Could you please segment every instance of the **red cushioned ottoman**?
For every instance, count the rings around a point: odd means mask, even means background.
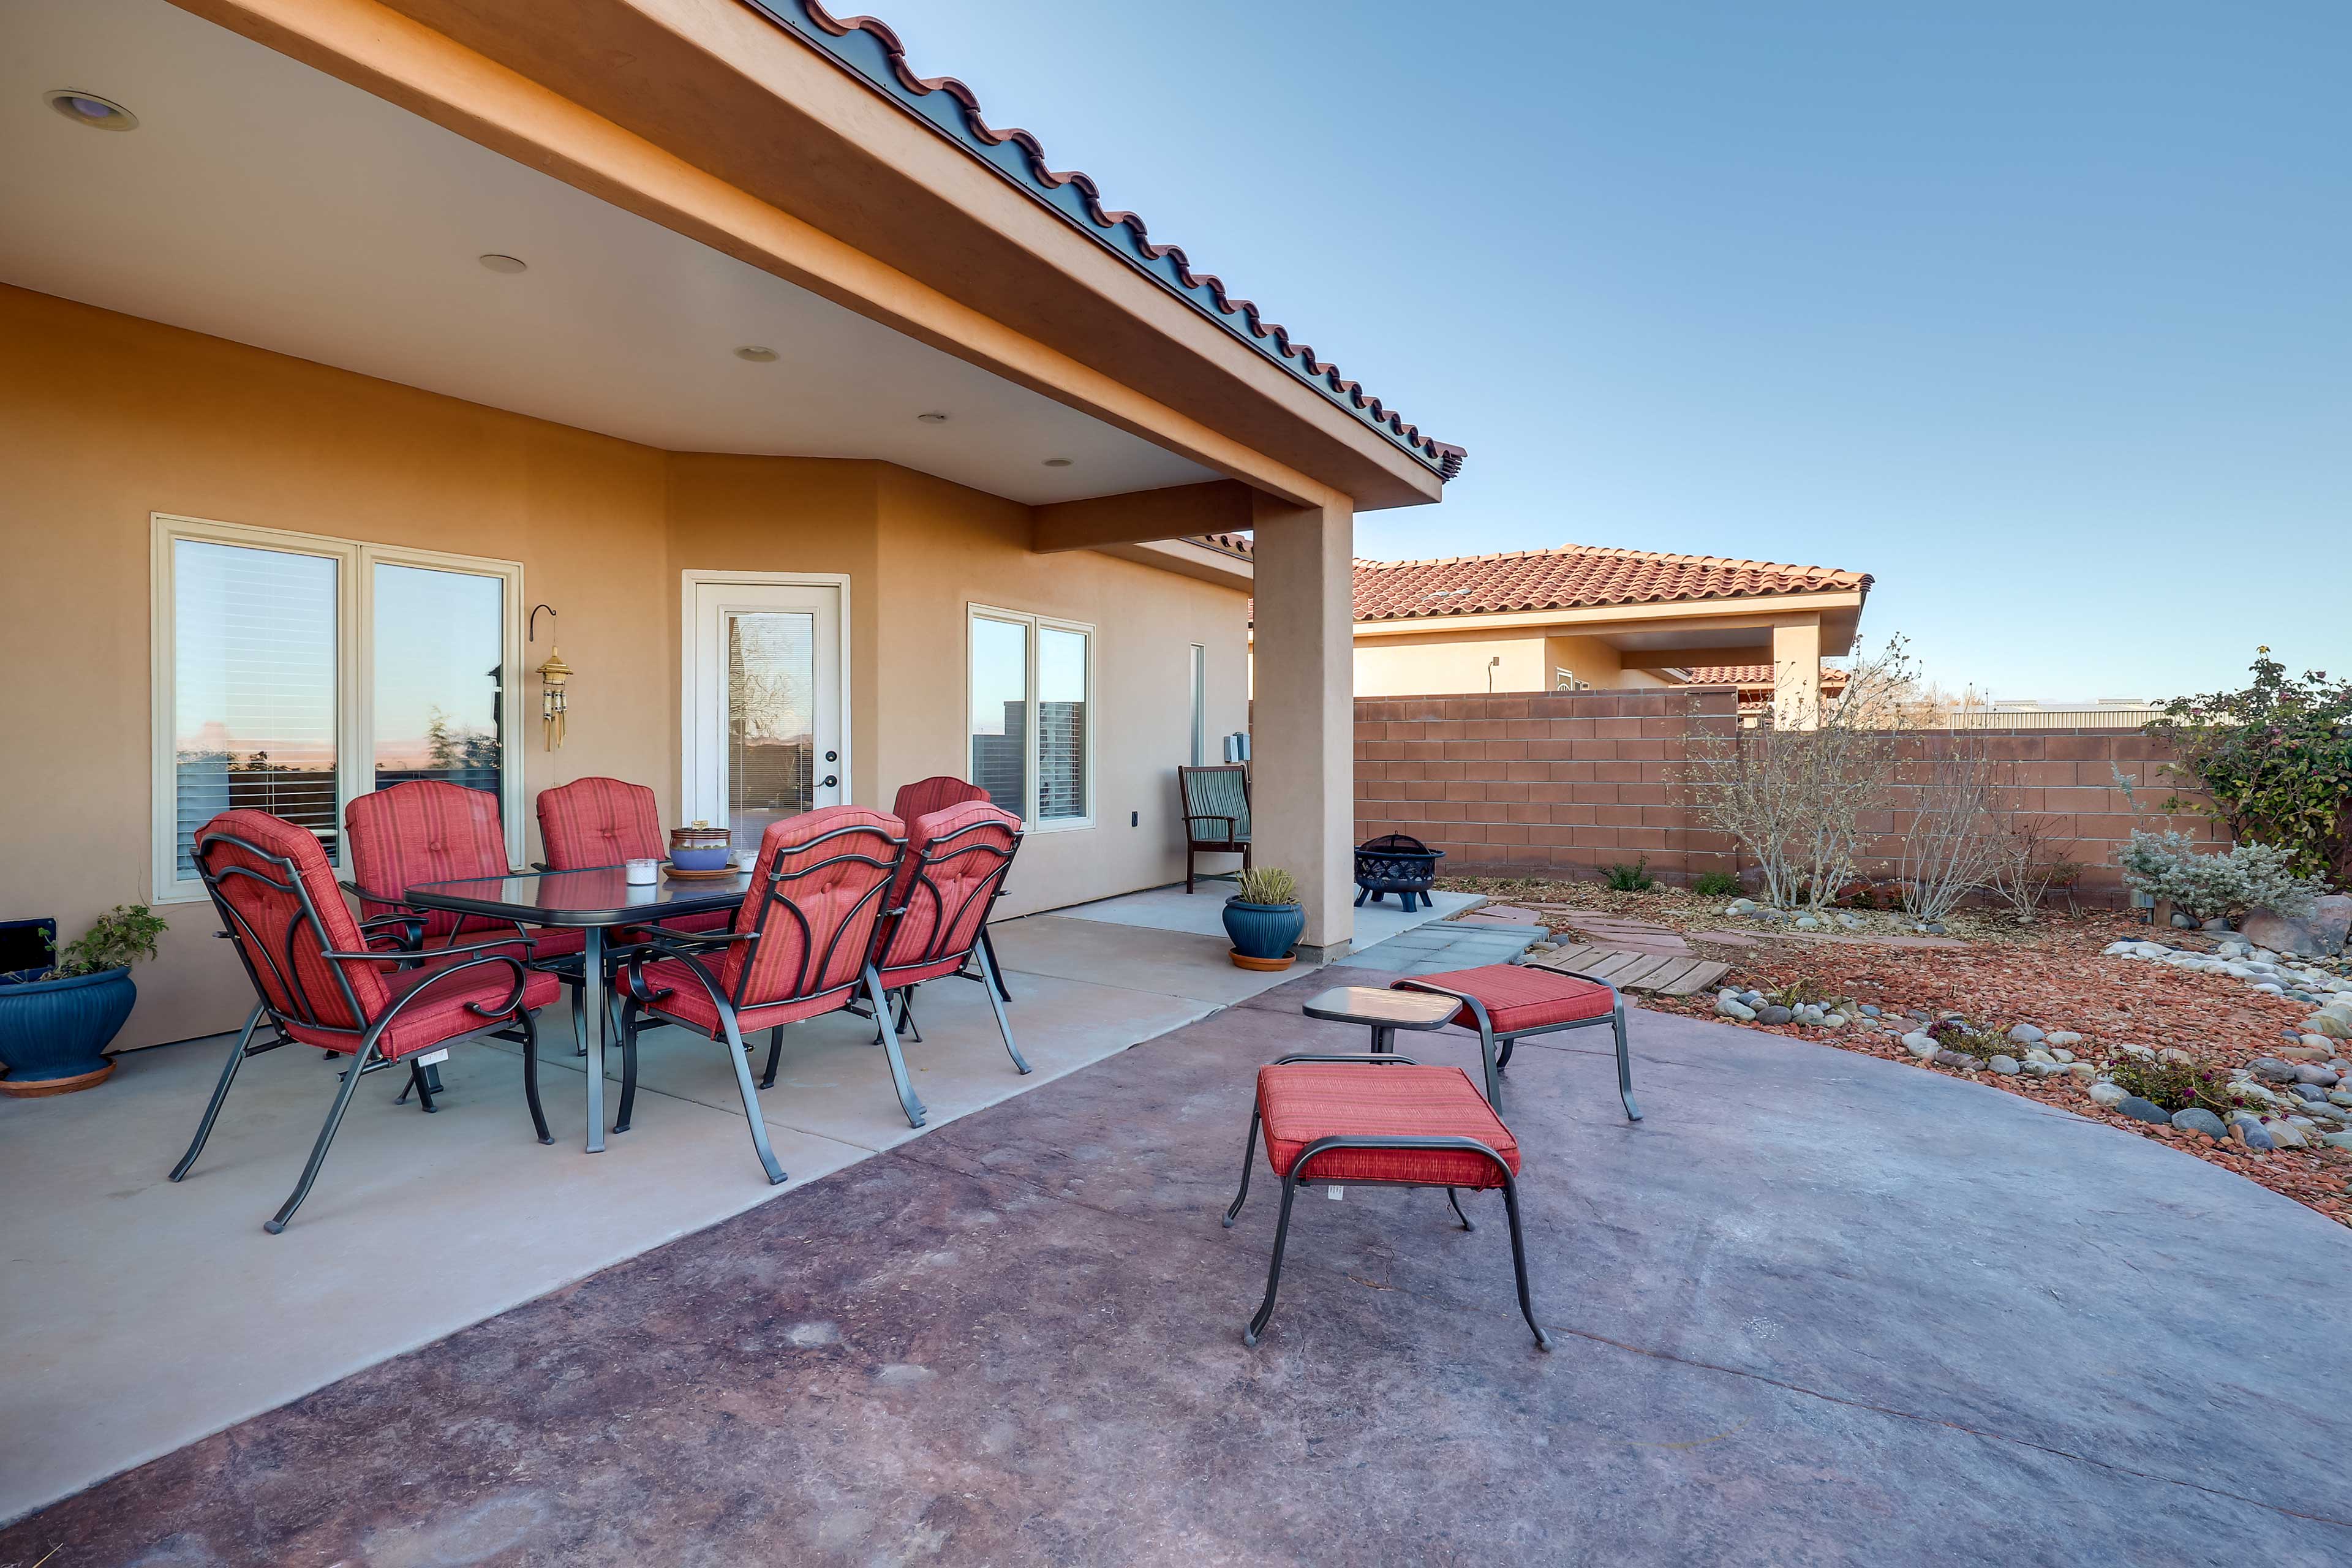
[[[1614,1037],[1622,1101],[1630,1121],[1643,1118],[1632,1090],[1626,1028],[1622,995],[1609,983],[1582,975],[1532,966],[1497,964],[1400,979],[1391,988],[1454,995],[1463,1001],[1454,1023],[1479,1033],[1488,1099],[1499,1104],[1502,1071],[1507,1068],[1517,1038],[1601,1025],[1611,1026]]]
[[[1467,1074],[1456,1068],[1423,1066],[1388,1053],[1381,1056],[1286,1058],[1260,1069],[1240,1189],[1223,1221],[1230,1228],[1245,1203],[1258,1134],[1263,1127],[1269,1167],[1283,1182],[1282,1203],[1265,1300],[1244,1333],[1244,1343],[1255,1345],[1274,1310],[1296,1188],[1302,1183],[1444,1186],[1465,1229],[1475,1227],[1462,1210],[1455,1189],[1502,1189],[1510,1228],[1520,1304],[1539,1347],[1549,1351],[1551,1341],[1531,1313],[1516,1183],[1522,1157],[1517,1141]]]

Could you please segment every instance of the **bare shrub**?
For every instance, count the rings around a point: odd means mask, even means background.
[[[1914,808],[1903,826],[1898,869],[1906,911],[1921,923],[1939,921],[1992,877],[1997,829],[1994,813],[2000,799],[1996,767],[1984,737],[1975,731],[1957,731],[1925,743],[1932,748],[1924,761],[1925,776],[1912,789]]]
[[[1696,813],[1707,826],[1732,837],[1760,870],[1765,899],[1775,907],[1825,907],[1859,868],[1863,816],[1883,799],[1895,758],[1895,736],[1878,723],[1915,684],[1899,638],[1875,658],[1856,659],[1842,699],[1822,705],[1818,723],[1811,728],[1753,728],[1717,736],[1695,736],[1688,744],[1683,773]]]
[[[2082,874],[2083,865],[2064,858],[2059,847],[2065,842],[2053,817],[2021,808],[2012,791],[2004,791],[1995,806],[1996,824],[1986,890],[2001,909],[2022,924],[2033,921],[2052,889],[2071,885]]]

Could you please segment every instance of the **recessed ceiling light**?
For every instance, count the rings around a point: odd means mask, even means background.
[[[759,345],[743,345],[733,350],[735,356],[747,362],[758,363],[772,363],[779,358],[778,352],[770,347]]]
[[[492,253],[482,255],[477,258],[483,268],[495,273],[509,275],[524,273],[528,268],[527,263],[518,258],[508,255]]]
[[[922,412],[916,416],[919,422],[935,425],[946,423],[950,416],[945,412]]]
[[[56,111],[77,123],[97,129],[121,132],[135,128],[139,122],[137,117],[119,104],[96,95],[73,89],[57,89],[45,94],[46,100]]]
[[[1052,458],[1043,460],[1043,466],[1055,468],[1065,468],[1072,466],[1072,459],[1065,458]]]

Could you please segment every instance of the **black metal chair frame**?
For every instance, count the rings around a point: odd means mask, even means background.
[[[294,862],[232,834],[205,835],[194,847],[194,859],[213,902],[227,928],[216,934],[233,942],[260,1001],[229,1054],[193,1141],[168,1179],[184,1181],[201,1153],[244,1059],[294,1042],[289,1022],[317,1032],[352,1037],[358,1047],[296,1187],[264,1230],[279,1235],[310,1193],[362,1078],[396,1062],[376,1056],[383,1036],[405,1009],[449,976],[490,964],[505,964],[513,971],[514,989],[497,1008],[468,1002],[467,1010],[483,1018],[482,1030],[522,1044],[526,1097],[540,1143],[552,1143],[538,1092],[536,1026],[521,1004],[528,977],[524,959],[488,950],[529,946],[527,938],[434,950],[443,954],[479,953],[437,971],[369,1019],[341,964],[345,962],[385,963],[397,956],[372,950],[346,953],[329,949],[322,920]],[[259,932],[234,908],[222,889],[226,880],[241,876],[297,898],[300,910],[286,926],[283,964]],[[330,961],[347,1016],[367,1021],[357,1027],[323,1024],[293,956],[306,925],[321,958]],[[207,857],[213,845],[229,844],[283,872],[283,883],[243,865],[215,871]],[[256,957],[278,980],[280,990],[302,1011],[291,1017],[271,1005]],[[425,1111],[434,1110],[425,1075],[410,1061],[410,1082]],[[276,1037],[256,1044],[253,1037],[267,1016]]]
[[[358,921],[363,934],[375,926],[399,926],[399,932],[392,937],[394,947],[382,956],[404,969],[418,967],[436,953],[461,950],[452,947],[425,948],[424,931],[429,913],[410,906],[398,897],[370,889],[346,878],[337,884],[359,900],[363,910],[368,904],[379,904],[396,912]],[[511,925],[516,934],[512,940],[470,944],[461,951],[475,951],[490,947],[530,943],[532,940],[520,922],[463,912],[457,916],[449,934],[452,940],[464,933],[467,921],[484,921],[485,930]],[[394,1102],[405,1103],[411,1091],[416,1093],[421,1109],[429,1113],[436,1110],[431,1098],[445,1091],[436,1066],[412,1074],[412,1081],[404,1087]],[[576,986],[579,983],[558,967],[565,961],[528,961],[530,967],[557,973],[560,980]],[[574,1034],[580,1040],[578,1054],[586,1054],[576,994],[573,1010]],[[329,1058],[341,1053],[322,1051]]]
[[[788,1179],[772,1152],[761,1114],[738,1019],[757,961],[758,950],[780,908],[801,934],[802,951],[792,989],[795,997],[804,993],[813,976],[827,973],[843,941],[870,900],[886,900],[906,850],[906,839],[890,837],[871,824],[857,823],[829,830],[789,851],[800,855],[835,839],[856,837],[879,839],[894,847],[888,860],[853,851],[834,853],[795,870],[770,869],[754,923],[751,930],[692,933],[657,931],[628,950],[622,1015],[623,1089],[614,1131],[625,1131],[631,1122],[636,1084],[638,1015],[674,993],[674,988],[647,983],[643,968],[648,956],[680,960],[709,995],[719,1018],[756,1152],[772,1185]],[[786,885],[844,863],[874,867],[884,874],[836,924],[820,955],[810,939],[810,921],[785,890]],[[908,1078],[875,965],[870,930],[859,982],[842,987],[844,1004],[853,1000],[858,983],[866,987],[880,1026],[894,1086],[912,1126],[921,1127],[925,1113]],[[708,955],[738,942],[751,943],[730,996],[704,962]],[[765,1082],[772,1083],[780,1058],[784,1024],[772,1026]]]
[[[1264,1300],[1243,1334],[1245,1345],[1256,1345],[1275,1310],[1297,1187],[1317,1182],[1303,1173],[1315,1157],[1332,1150],[1448,1150],[1479,1154],[1492,1163],[1499,1174],[1513,1250],[1516,1286],[1519,1306],[1540,1350],[1552,1350],[1552,1339],[1534,1317],[1515,1175],[1503,1157],[1488,1144],[1469,1137],[1352,1134],[1329,1136],[1312,1142],[1303,1149],[1283,1178],[1282,1201]],[[1231,1228],[1246,1203],[1263,1110],[1254,1096],[1239,1192],[1223,1218],[1223,1226]],[[1294,1054],[1276,1058],[1276,1066],[1304,1062],[1359,1065],[1420,1065],[1412,1058],[1391,1052],[1356,1055]],[[1464,1231],[1476,1228],[1462,1208],[1455,1187],[1444,1189]],[[1417,1187],[1427,1184],[1344,1177],[1340,1184]]]
[[[898,925],[927,894],[936,919],[930,945],[919,955],[877,971],[885,995],[897,997],[896,1029],[920,1043],[922,1037],[913,1020],[911,1000],[919,982],[891,984],[892,971],[927,967],[960,956],[959,969],[943,978],[969,979],[983,984],[1004,1047],[1020,1075],[1033,1071],[1015,1044],[1003,1002],[1011,995],[1004,987],[987,933],[985,914],[979,923],[974,940],[959,953],[947,944],[955,928],[980,900],[990,908],[1004,895],[1003,885],[1025,834],[1013,828],[1010,846],[1002,848],[982,840],[950,847],[966,836],[1002,828],[1002,824],[982,820],[931,841],[920,854],[902,904],[886,911],[886,923],[877,925],[875,961],[878,965]],[[975,883],[951,914],[945,907],[944,895],[930,873],[946,863],[973,855],[993,857],[999,863]],[[771,1087],[776,1067],[773,1050],[761,1089]],[[967,966],[978,963],[976,974]]]
[[[1488,1100],[1499,1108],[1501,1079],[1517,1039],[1605,1025],[1612,1028],[1622,1103],[1630,1121],[1639,1121],[1643,1115],[1633,1097],[1622,993],[1612,983],[1580,972],[1545,971],[1605,986],[1611,994],[1612,1010],[1605,1016],[1541,1026],[1497,1035],[1486,1005],[1475,995],[1415,978],[1396,981],[1393,987],[1454,996],[1471,1010],[1479,1037]]]
[[[1186,775],[1192,773],[1230,772],[1239,774],[1244,805],[1253,808],[1248,769],[1240,763],[1182,765],[1178,766],[1180,809],[1186,831],[1186,894],[1194,892],[1196,856],[1200,853],[1240,854],[1244,871],[1253,866],[1252,839],[1236,837],[1237,818],[1226,814],[1194,814],[1184,783]],[[1224,837],[1214,839],[1196,837],[1196,823],[1223,823]],[[1214,872],[1208,879],[1215,879],[1227,874]]]

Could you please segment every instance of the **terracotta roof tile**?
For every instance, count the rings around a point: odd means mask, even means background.
[[[1556,549],[1447,559],[1355,562],[1355,616],[1359,621],[1857,590],[1867,593],[1871,575],[1830,568],[1572,544]]]
[[[1689,684],[1697,685],[1733,685],[1769,689],[1774,683],[1774,671],[1769,665],[1753,664],[1748,665],[1688,668]],[[1824,666],[1820,674],[1824,689],[1834,691],[1843,689],[1848,679],[1848,672],[1840,667]]]

